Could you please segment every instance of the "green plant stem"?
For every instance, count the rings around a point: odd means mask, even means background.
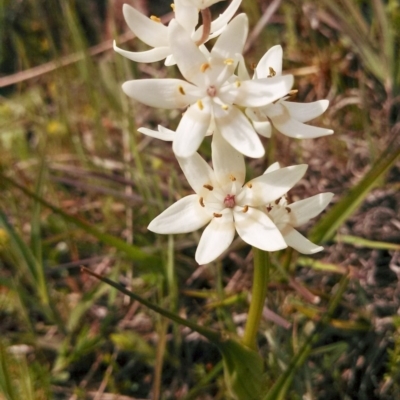
[[[242,342],[244,345],[254,350],[257,350],[257,345],[256,338],[261,318],[265,300],[267,293],[267,287],[269,279],[269,274],[270,262],[268,253],[253,247],[254,259],[253,284],[252,295],[248,317]]]

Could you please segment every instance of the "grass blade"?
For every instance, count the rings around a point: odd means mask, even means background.
[[[149,268],[161,271],[161,260],[158,256],[151,255],[145,252],[138,247],[131,245],[116,237],[107,233],[102,232],[88,223],[67,213],[38,196],[27,189],[10,178],[2,174],[0,175],[3,181],[22,191],[26,195],[51,210],[55,213],[61,215],[65,220],[74,224],[99,240],[118,249],[131,259]]]
[[[314,227],[310,234],[310,240],[316,242],[324,242],[332,238],[337,230],[359,206],[374,186],[378,184],[386,172],[387,172],[400,156],[400,146],[395,142],[390,144],[360,182],[351,189],[348,194],[341,199],[331,209]]]

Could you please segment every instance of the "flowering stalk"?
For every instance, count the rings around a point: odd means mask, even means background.
[[[268,253],[262,250],[253,247],[254,262],[253,279],[253,285],[251,301],[249,311],[242,343],[246,346],[257,351],[257,343],[256,339],[258,330],[260,323],[265,300],[267,293],[267,287],[269,280],[270,261]]]
[[[194,193],[183,196],[149,223],[148,229],[158,234],[185,234],[204,227],[195,255],[198,264],[207,264],[218,258],[228,249],[237,233],[242,240],[253,247],[254,267],[252,296],[244,335],[241,341],[212,336],[204,329],[196,329],[217,345],[223,357],[226,385],[233,398],[239,400],[257,400],[261,399],[263,361],[257,350],[257,336],[266,297],[270,271],[269,251],[277,251],[290,247],[304,254],[313,254],[324,249],[306,238],[297,229],[322,212],[333,197],[333,193],[322,193],[290,203],[287,193],[305,174],[308,165],[294,165],[282,168],[276,161],[260,176],[246,181],[245,157],[260,158],[266,153],[258,134],[269,139],[273,127],[286,136],[297,139],[310,139],[332,134],[333,130],[311,126],[305,123],[323,114],[328,106],[328,99],[304,104],[292,102],[293,76],[282,72],[282,47],[275,46],[265,53],[256,67],[252,79],[247,71],[242,53],[248,33],[248,17],[244,14],[234,16],[242,0],[233,0],[223,13],[213,21],[208,7],[222,0],[174,0],[173,7],[175,18],[165,27],[157,16],[148,18],[126,4],[123,9],[125,18],[132,31],[152,49],[142,52],[130,52],[113,46],[118,53],[134,61],[151,62],[165,59],[165,66],[176,64],[183,78],[142,79],[125,82],[121,88],[130,97],[148,106],[167,109],[185,109],[175,131],[159,125],[158,130],[142,127],[139,131],[152,137],[171,142],[177,160]],[[212,166],[197,152],[204,137],[212,135],[211,154]],[[211,49],[204,45],[207,41],[218,37]],[[202,16],[202,25],[198,26],[200,12]]]
[[[203,22],[202,33],[202,37],[195,42],[197,46],[199,46],[207,41],[208,38],[210,34],[211,28],[211,13],[208,7],[205,9],[201,10],[202,18]]]

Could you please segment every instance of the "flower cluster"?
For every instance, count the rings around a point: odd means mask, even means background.
[[[256,158],[263,157],[265,150],[259,135],[270,138],[273,126],[284,135],[295,138],[314,138],[332,134],[333,130],[306,125],[306,122],[322,114],[328,106],[327,99],[304,104],[288,101],[292,94],[293,76],[282,72],[282,46],[274,46],[263,55],[251,78],[244,64],[243,51],[248,32],[248,20],[244,13],[233,18],[242,0],[233,0],[224,13],[212,22],[208,6],[221,0],[175,0],[172,6],[176,17],[165,27],[157,17],[146,17],[130,6],[124,5],[123,12],[128,25],[139,38],[154,49],[142,52],[129,52],[114,46],[116,51],[129,59],[140,62],[152,62],[164,59],[167,66],[176,64],[183,79],[142,79],[125,82],[121,88],[130,97],[148,106],[169,109],[186,109],[175,131],[159,125],[157,130],[142,127],[138,131],[150,136],[172,142],[172,147],[185,176],[195,193],[178,200],[149,224],[149,230],[163,234],[174,234],[191,232],[207,225],[201,237],[195,256],[198,263],[203,264],[213,261],[229,247],[236,233],[248,244],[266,251],[280,250],[289,246],[305,254],[312,254],[323,249],[308,240],[295,229],[323,211],[332,198],[333,193],[323,193],[288,205],[286,193],[302,178],[307,168],[306,164],[280,168],[278,162],[270,166],[264,174],[245,183],[245,156]],[[206,135],[212,135],[212,167],[196,152]],[[216,37],[215,45],[210,50],[203,44]],[[203,25],[197,28],[201,12]]]

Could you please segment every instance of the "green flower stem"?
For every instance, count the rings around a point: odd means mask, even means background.
[[[267,287],[269,279],[269,274],[270,262],[268,253],[253,247],[254,259],[253,284],[252,295],[248,317],[242,342],[244,345],[254,350],[257,350],[257,343],[256,339],[258,330],[259,327],[265,300],[267,293]]]

